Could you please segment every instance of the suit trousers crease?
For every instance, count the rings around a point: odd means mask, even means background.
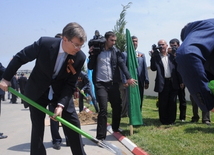
[[[121,117],[121,100],[119,88],[119,83],[115,83],[109,82],[106,83],[102,82],[97,82],[95,85],[95,91],[98,104],[99,102],[100,111],[98,115],[97,130],[97,134],[96,138],[99,139],[104,139],[106,138],[107,126],[107,107],[108,101],[110,102],[112,110],[112,129],[114,130],[118,130],[119,128]]]
[[[162,92],[159,92],[158,96],[159,100],[159,118],[161,123],[166,125],[174,123],[176,119],[176,113],[177,107],[176,103],[177,95],[177,90],[173,89],[172,82],[171,80],[167,80],[165,79],[164,87]]]

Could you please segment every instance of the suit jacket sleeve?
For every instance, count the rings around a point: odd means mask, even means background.
[[[124,75],[125,75],[126,79],[131,79],[131,76],[125,63],[124,59],[122,57],[121,52],[117,51],[119,52],[116,52],[117,56],[118,64]]]

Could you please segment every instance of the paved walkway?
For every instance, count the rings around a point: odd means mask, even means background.
[[[24,108],[22,104],[20,104],[20,99],[18,99],[18,104],[13,104],[9,103],[9,100],[5,101],[2,101],[1,107],[0,128],[0,132],[2,132],[9,137],[5,139],[0,139],[0,155],[30,155],[29,147],[30,148],[31,125],[29,113],[30,115],[29,110]],[[65,155],[72,154],[69,147],[65,146],[65,140],[63,136],[63,132],[60,127],[60,132],[63,139],[62,144],[61,150],[56,150],[52,148],[50,129],[50,126],[45,126],[44,144],[46,148],[47,155],[59,155],[57,154]],[[87,155],[113,155],[110,151],[100,147],[96,144],[84,137],[83,136],[83,141],[85,145],[84,147]],[[123,155],[131,155],[134,154],[130,151],[122,144],[112,135],[108,133],[106,141],[120,148]],[[95,137],[96,133],[96,124],[94,125],[86,125],[82,126],[82,130]],[[48,115],[45,119],[49,119]]]

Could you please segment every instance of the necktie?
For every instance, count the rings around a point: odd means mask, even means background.
[[[54,69],[54,73],[52,77],[54,79],[58,74],[61,68],[63,63],[67,56],[67,53],[63,52],[64,53],[59,53],[58,55]],[[50,89],[49,90],[48,99],[51,100],[53,99],[53,96],[54,92],[51,85],[49,87]]]

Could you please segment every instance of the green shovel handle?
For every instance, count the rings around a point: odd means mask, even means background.
[[[10,87],[8,87],[8,91],[21,98],[21,99],[25,101],[36,108],[45,113],[49,115],[49,116],[53,116],[54,114],[54,113],[48,110],[32,100]],[[96,143],[99,143],[99,141],[91,136],[91,135],[85,132],[79,128],[70,123],[62,118],[58,116],[55,119],[60,122],[64,125],[78,133],[91,140]]]

